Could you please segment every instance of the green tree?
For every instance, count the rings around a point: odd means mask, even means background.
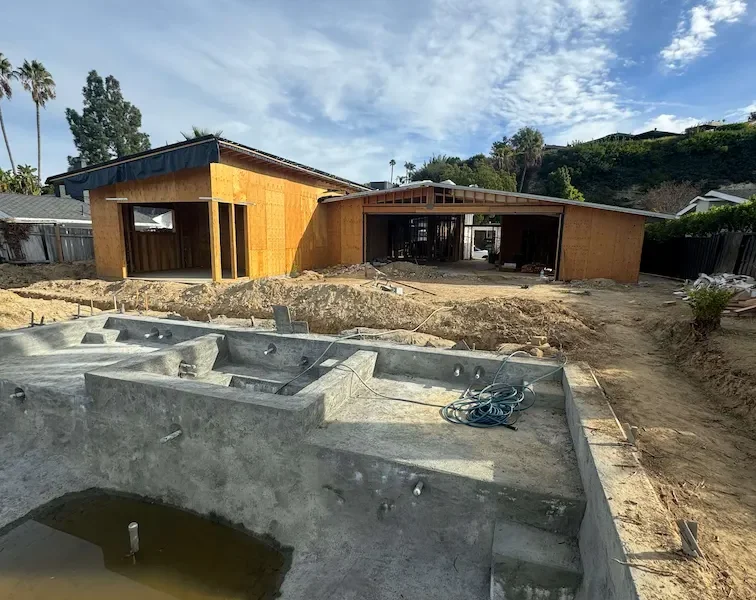
[[[222,137],[223,133],[223,130],[212,131],[208,129],[195,126],[192,126],[192,131],[189,133],[181,132],[181,135],[187,140],[203,137],[210,135],[217,137]]]
[[[496,169],[500,171],[512,171],[516,164],[515,157],[515,151],[508,138],[505,135],[502,140],[494,142],[491,147],[490,156]]]
[[[41,191],[36,170],[29,165],[18,165],[16,172],[0,170],[0,192],[5,192],[32,195],[39,195]]]
[[[756,111],[752,111],[751,113],[750,111],[748,118],[748,122],[756,122]]]
[[[15,73],[9,60],[0,52],[0,100],[6,97],[9,101],[12,97],[12,91],[11,80],[16,77]],[[11,166],[11,170],[14,174],[16,171],[4,123],[2,112],[2,108],[0,105],[0,124]]]
[[[51,75],[41,62],[35,60],[29,61],[25,59],[22,67],[16,71],[16,75],[20,81],[24,89],[30,93],[35,104],[36,110],[36,118],[37,140],[38,149],[37,174],[38,183],[41,183],[41,139],[40,116],[40,107],[44,108],[49,100],[55,99],[56,95],[55,88],[55,83]]]
[[[390,179],[389,181],[393,183],[393,171],[395,164],[396,166],[396,161],[395,159],[391,159],[389,162],[390,168]]]
[[[543,155],[544,139],[542,133],[536,129],[529,127],[524,127],[517,131],[515,135],[511,138],[511,143],[520,162],[522,173],[519,189],[519,191],[523,192],[527,169],[541,165]]]
[[[546,186],[546,191],[549,196],[579,201],[585,201],[583,194],[577,188],[572,185],[570,170],[566,167],[561,167],[548,175]]]
[[[406,172],[406,181],[409,182],[412,180],[412,176],[414,173],[416,169],[416,165],[411,162],[405,162],[404,165]]]
[[[414,173],[413,180],[428,180],[436,182],[450,180],[457,184],[466,186],[475,185],[482,188],[509,191],[516,191],[516,179],[512,173],[498,171],[493,167],[491,159],[479,153],[463,161],[458,157],[450,157],[443,155],[435,155],[423,164],[421,168]]]
[[[79,152],[79,157],[68,157],[70,167],[75,167],[81,158],[88,164],[94,164],[150,149],[149,136],[139,130],[142,124],[142,115],[138,108],[124,99],[118,80],[111,75],[103,80],[94,69],[88,73],[86,84],[82,89],[83,101],[83,109],[81,113],[71,108],[66,108],[66,117],[74,139],[74,144]]]

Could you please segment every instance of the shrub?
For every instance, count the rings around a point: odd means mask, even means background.
[[[693,313],[694,319],[693,326],[699,333],[706,334],[720,327],[721,316],[728,303],[734,294],[733,291],[727,288],[712,286],[708,286],[695,289],[688,289],[689,302]]]

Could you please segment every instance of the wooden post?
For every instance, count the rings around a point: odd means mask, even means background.
[[[54,232],[55,236],[57,253],[58,257],[58,262],[64,262],[64,256],[62,240],[60,229],[60,224],[56,223],[54,227]]]
[[[229,202],[228,207],[228,215],[229,213],[228,221],[230,245],[231,278],[235,280],[238,278],[237,249],[236,231],[235,222],[235,205]]]
[[[209,201],[208,205],[210,240],[210,253],[212,280],[216,282],[221,281],[222,277],[221,254],[220,243],[219,210],[217,201]]]
[[[251,243],[252,239],[251,229],[252,219],[250,215],[250,206],[243,206],[243,214],[244,222],[243,220],[244,239],[243,241],[245,245],[244,251],[245,255],[245,277],[252,277],[252,247]]]

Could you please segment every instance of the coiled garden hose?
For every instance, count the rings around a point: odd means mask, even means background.
[[[496,382],[508,361],[517,354],[530,355],[523,351],[518,351],[509,355],[503,360],[494,376],[492,383],[475,391],[473,384],[467,388],[460,398],[450,403],[441,409],[441,416],[450,423],[459,424],[480,428],[487,428],[501,426],[516,430],[515,424],[519,419],[521,413],[534,405],[536,400],[536,395],[532,385],[537,382],[561,370],[566,362],[566,358],[559,367],[529,382],[527,386]],[[526,393],[533,397],[528,404],[526,400]]]

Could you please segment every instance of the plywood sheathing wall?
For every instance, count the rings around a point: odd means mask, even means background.
[[[250,278],[287,274],[295,271],[324,267],[329,264],[329,242],[327,238],[328,223],[325,208],[317,203],[317,199],[328,190],[259,165],[249,166],[240,162],[240,167],[229,164],[215,163],[210,165],[213,197],[234,203],[241,202],[248,203],[246,240],[247,248],[247,261]],[[230,160],[222,156],[224,163]]]
[[[608,278],[625,283],[634,283],[638,280],[644,233],[645,217],[638,215],[567,205],[565,208],[559,278],[566,281],[579,279]]]
[[[211,192],[209,167],[200,167],[140,180],[125,182],[90,190],[90,205],[93,227],[93,240],[97,274],[104,278],[123,278],[127,276],[124,231],[121,207],[119,203],[105,198],[126,198],[129,204],[146,204],[197,201],[201,197],[209,197]]]
[[[358,264],[363,262],[363,198],[358,198],[329,203],[322,206],[328,211],[328,225],[329,265],[348,264]]]

